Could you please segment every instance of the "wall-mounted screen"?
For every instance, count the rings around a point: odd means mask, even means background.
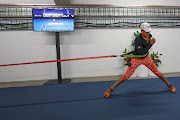
[[[74,19],[73,10],[71,9],[61,9],[63,10],[55,9],[33,9],[33,25],[34,31],[74,31]]]

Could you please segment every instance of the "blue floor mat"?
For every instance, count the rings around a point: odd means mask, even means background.
[[[104,98],[103,93],[110,87],[115,83],[115,81],[95,82],[73,83],[50,85],[34,86],[24,87],[4,88],[0,88],[0,118],[3,120],[13,120],[11,119],[20,120],[84,120],[161,120],[178,119],[180,116],[179,112],[180,110],[180,105],[179,103],[180,95],[179,91],[180,87],[180,77],[169,77],[168,80],[171,83],[176,87],[177,91],[175,94],[169,90],[164,82],[157,78],[149,79],[144,79],[128,80],[123,83],[117,87],[109,98]]]

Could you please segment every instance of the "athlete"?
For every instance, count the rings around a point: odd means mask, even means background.
[[[144,56],[140,58],[134,57],[133,56],[130,62],[129,66],[125,74],[118,79],[112,87],[107,90],[104,94],[104,97],[108,98],[116,87],[129,78],[131,78],[130,77],[139,65],[143,64],[144,65],[148,68],[157,76],[165,83],[166,83],[168,88],[174,93],[176,92],[176,88],[171,84],[170,84],[164,76],[157,68],[157,67],[149,55],[149,53],[148,51],[156,41],[156,39],[151,37],[153,36],[150,33],[152,29],[148,23],[143,23],[139,25],[141,26],[140,27],[141,31],[140,35],[136,37],[135,42],[135,52],[134,50],[133,55],[140,55]]]

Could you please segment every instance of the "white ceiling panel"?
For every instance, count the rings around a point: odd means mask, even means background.
[[[148,6],[152,5],[155,6],[159,5],[166,6],[180,6],[180,0],[157,0],[159,1],[155,0],[71,0],[72,5],[75,4],[73,5],[78,4],[93,4],[100,5],[98,4],[110,5],[114,5],[129,6],[131,5],[136,6],[136,5],[140,6],[144,5],[142,6],[146,5],[145,6],[147,5]]]
[[[180,6],[180,0],[149,0],[0,0],[0,4],[7,4],[24,5],[83,5],[87,4],[100,5],[110,5],[127,6],[137,6],[135,5],[142,6],[149,6],[151,5],[156,6],[160,5],[165,6]]]
[[[9,4],[12,5],[10,4],[17,5],[55,5],[55,4],[54,0],[0,0],[0,4]]]

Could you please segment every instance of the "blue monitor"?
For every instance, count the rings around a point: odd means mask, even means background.
[[[61,9],[63,10],[55,9],[33,9],[33,25],[34,31],[74,31],[74,19],[73,10],[71,9]]]

